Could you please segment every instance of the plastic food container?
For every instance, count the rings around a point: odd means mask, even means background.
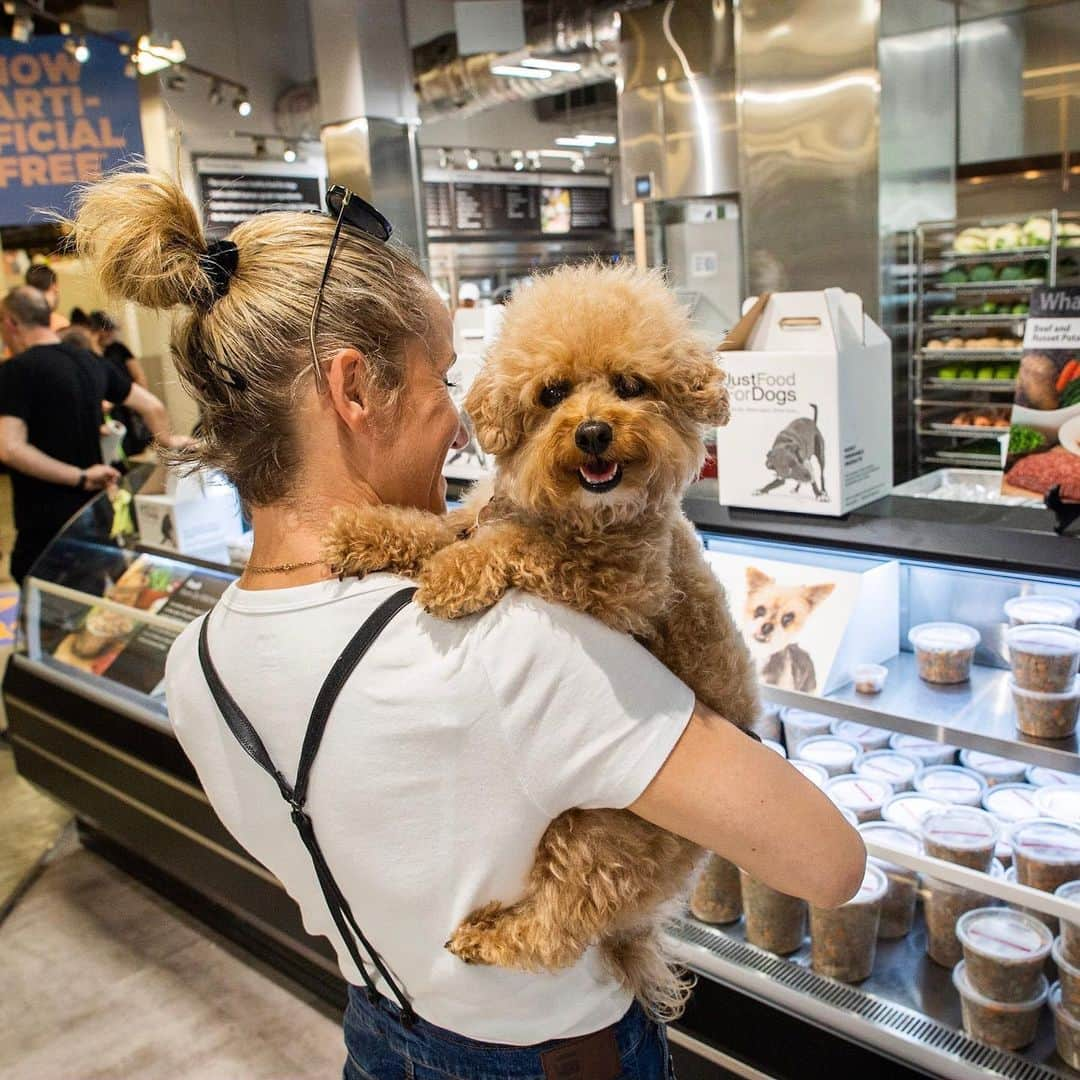
[[[978,773],[960,766],[931,766],[922,770],[916,777],[914,782],[915,790],[943,801],[978,808],[987,789],[986,781]]]
[[[908,636],[914,650],[919,674],[925,681],[937,684],[952,684],[968,681],[976,647],[980,640],[980,634],[974,628],[961,623],[945,622],[932,622],[918,625],[911,629]]]
[[[882,902],[888,887],[886,876],[878,866],[867,864],[862,886],[854,897],[842,906],[831,909],[810,907],[811,967],[818,973],[847,982],[857,982],[869,977],[873,968]]]
[[[1043,595],[1016,596],[1005,602],[1003,608],[1011,627],[1031,623],[1038,624],[1053,624],[1074,627],[1080,617],[1080,605],[1069,598]]]
[[[782,757],[787,758],[787,753],[783,745],[778,741],[768,738],[762,738],[762,744],[777,753]]]
[[[825,786],[825,792],[838,805],[851,811],[860,823],[879,819],[884,802],[893,796],[891,785],[883,781],[851,774],[832,777]]]
[[[861,748],[857,742],[831,735],[806,737],[799,745],[799,759],[816,763],[825,768],[830,777],[852,773],[855,765],[861,755]]]
[[[960,764],[982,776],[990,788],[1001,784],[1020,783],[1024,781],[1027,767],[1024,763],[974,750],[966,749],[960,751]]]
[[[888,675],[888,670],[884,665],[874,664],[862,664],[855,667],[853,675],[854,686],[857,693],[869,695],[880,693],[884,688]]]
[[[1071,1068],[1080,1070],[1080,1019],[1071,1015],[1064,1007],[1061,1000],[1061,987],[1056,982],[1049,992],[1049,1002],[1054,1015],[1056,1048],[1059,1055]]]
[[[783,708],[780,715],[785,743],[789,757],[801,756],[798,752],[799,744],[806,738],[829,733],[832,721],[831,717],[821,714],[796,708]]]
[[[949,804],[913,791],[895,795],[884,803],[881,814],[883,820],[912,830],[919,834],[922,818],[931,811],[944,808]]]
[[[1061,1002],[1071,1015],[1080,1018],[1080,967],[1070,962],[1064,952],[1062,937],[1054,938],[1052,955],[1054,963],[1057,968],[1061,991]]]
[[[857,775],[875,778],[888,782],[895,792],[912,790],[915,776],[922,767],[921,761],[907,754],[891,750],[880,750],[865,754],[856,764],[854,770]]]
[[[997,1002],[1017,1002],[1030,1000],[1038,990],[1044,964],[1054,943],[1053,936],[1042,922],[1021,912],[995,907],[976,909],[965,914],[957,921],[956,934],[962,948],[969,984],[979,993]]]
[[[1044,923],[1055,936],[1059,930],[1059,920],[1055,917],[1027,907],[1022,904],[1009,901],[1008,906],[1014,910],[1022,912]],[[1015,865],[1005,873],[1005,880],[1015,884],[1017,880]]]
[[[917,899],[919,875],[917,871],[871,854],[869,861],[883,870],[888,881],[887,891],[881,903],[881,913],[878,932],[879,939],[894,939],[904,937],[912,928]],[[865,840],[873,840],[898,850],[918,854],[922,852],[922,842],[916,834],[902,827],[886,822],[871,822],[858,827]]]
[[[1017,727],[1023,734],[1039,738],[1050,739],[1066,738],[1074,733],[1080,711],[1080,679],[1075,679],[1070,689],[1061,693],[1042,693],[1021,688],[1010,678],[1010,686],[1016,710]]]
[[[693,887],[689,906],[694,917],[704,922],[714,924],[727,924],[738,920],[742,912],[740,870],[735,864],[715,854],[710,853],[700,871]]]
[[[972,910],[996,905],[998,901],[989,895],[930,877],[924,877],[924,912],[926,927],[926,950],[930,959],[945,967],[953,967],[962,957],[962,950],[955,932],[956,924],[961,916]],[[1001,878],[1005,873],[1000,863],[995,861],[991,866],[991,876]]]
[[[1076,922],[1065,919],[1061,919],[1060,926],[1063,954],[1068,961],[1075,966],[1080,967],[1080,914]],[[1055,891],[1055,896],[1076,903],[1080,903],[1080,880],[1060,885]]]
[[[1040,1011],[1048,996],[1048,986],[1045,976],[1040,975],[1036,993],[1025,1002],[1003,1002],[995,1001],[977,992],[971,985],[964,962],[956,964],[953,974],[953,981],[961,999],[963,1027],[966,1033],[984,1043],[1005,1049],[1014,1050],[1030,1044],[1035,1039]]]
[[[814,762],[806,761],[799,759],[792,759],[789,763],[820,788],[824,787],[829,778],[827,770],[822,766]]]
[[[1036,789],[1034,800],[1039,816],[1074,823],[1080,823],[1080,786],[1065,786]]]
[[[780,892],[753,878],[744,871],[740,871],[742,901],[745,918],[745,934],[747,942],[779,955],[787,955],[801,948],[806,933],[807,905],[805,901]]]
[[[837,805],[837,809],[844,818],[853,828],[857,828],[859,824],[859,820],[855,814],[855,813],[848,809]]]
[[[1016,783],[999,785],[988,790],[984,795],[982,802],[983,808],[1002,821],[1013,824],[1040,816],[1035,801],[1037,789],[1033,785]]]
[[[928,814],[921,821],[921,834],[925,851],[928,855],[983,872],[989,871],[1000,831],[996,821],[987,811],[965,806],[951,806]]]
[[[881,750],[887,747],[892,734],[890,730],[867,725],[857,721],[842,719],[833,721],[831,728],[831,733],[838,737],[850,740],[858,744],[864,753]]]
[[[1059,693],[1070,689],[1080,667],[1080,631],[1064,626],[1031,624],[1014,627],[1006,632],[1005,639],[1009,652],[1011,667],[1015,684],[1023,689],[1048,693]]]
[[[1011,839],[1018,882],[1048,892],[1054,892],[1059,886],[1080,878],[1080,826],[1039,818],[1020,824],[1014,828]]]
[[[913,756],[919,759],[924,766],[951,764],[955,760],[956,748],[951,746],[909,734],[895,733],[890,740],[890,748]]]
[[[749,727],[762,739],[771,739],[778,742],[783,735],[780,720],[781,707],[767,703],[762,703],[761,712],[757,719]]]
[[[1026,779],[1029,784],[1037,787],[1061,785],[1080,785],[1080,774],[1069,773],[1040,766],[1029,766],[1026,772]]]

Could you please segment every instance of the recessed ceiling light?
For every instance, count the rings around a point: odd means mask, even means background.
[[[575,72],[580,71],[582,66],[579,62],[547,59],[543,58],[530,57],[521,61],[521,66],[536,69],[561,72]]]
[[[548,79],[553,75],[550,70],[525,67],[517,65],[500,64],[491,66],[490,73],[497,76],[539,79]]]

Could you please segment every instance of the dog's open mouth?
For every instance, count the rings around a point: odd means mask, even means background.
[[[622,480],[622,467],[616,462],[608,462],[603,459],[590,457],[578,468],[578,478],[581,485],[585,490],[594,493],[603,493],[613,490]]]

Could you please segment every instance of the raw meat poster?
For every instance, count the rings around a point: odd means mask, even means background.
[[[1019,369],[1002,490],[1005,495],[1021,495],[1041,499],[1055,486],[1060,487],[1062,499],[1080,502],[1080,287],[1034,288],[1024,338],[1024,353]]]

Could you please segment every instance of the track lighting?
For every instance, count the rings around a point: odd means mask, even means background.
[[[90,50],[84,38],[81,38],[72,53],[76,61],[81,64],[87,63],[90,58]]]
[[[241,117],[246,117],[250,115],[252,111],[252,105],[247,96],[246,90],[242,90],[237,93],[232,106]]]
[[[255,158],[261,160],[267,158],[267,144],[266,139],[262,137],[254,138],[254,154]]]
[[[224,97],[222,86],[216,79],[211,84],[209,92],[209,100],[211,104],[217,106],[222,104]]]
[[[15,16],[13,20],[10,35],[12,40],[21,44],[25,44],[29,42],[33,33],[33,20],[29,15],[23,14]]]
[[[467,168],[472,171],[476,170],[479,166],[479,160],[472,150],[466,148],[465,153],[465,163]]]
[[[297,150],[290,144],[286,144],[282,154],[283,160],[287,163],[294,163],[297,159]]]

